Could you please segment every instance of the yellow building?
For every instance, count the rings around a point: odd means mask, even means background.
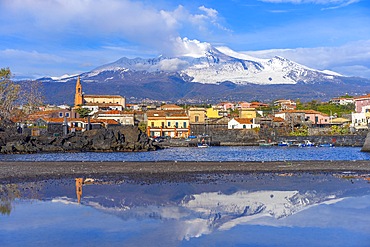
[[[148,110],[147,113],[147,132],[148,136],[169,136],[173,138],[188,138],[190,131],[189,118],[184,110]]]
[[[188,111],[189,118],[190,124],[204,124],[206,121],[206,109],[204,108],[190,108]]]
[[[241,110],[240,108],[239,114],[239,118],[244,118],[255,119],[257,115],[257,113],[255,109],[256,108],[242,108]]]
[[[206,117],[209,119],[218,119],[223,117],[224,116],[220,116],[219,111],[221,110],[214,108],[207,108],[206,113]]]

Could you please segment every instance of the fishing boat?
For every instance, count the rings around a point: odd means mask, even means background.
[[[299,144],[299,147],[312,147],[316,145],[309,140],[304,140],[304,142]]]
[[[334,147],[334,144],[330,143],[323,143],[318,145],[320,147]]]
[[[289,146],[289,145],[288,141],[279,141],[278,144],[278,146]]]
[[[207,148],[210,146],[206,143],[198,143],[197,146],[199,148]]]
[[[266,142],[266,140],[259,140],[258,142],[259,146],[271,146],[274,144],[271,142]]]

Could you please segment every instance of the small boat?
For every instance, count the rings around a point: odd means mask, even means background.
[[[278,144],[278,146],[289,146],[289,145],[288,141],[279,141]]]
[[[322,143],[324,144],[320,144],[317,146],[322,147],[334,147],[334,144],[330,143]]]
[[[299,144],[299,147],[311,147],[315,146],[313,142],[312,144],[312,142],[308,140],[304,140],[304,142]]]
[[[293,147],[298,147],[302,144],[297,141],[299,140],[288,140],[287,143],[288,141],[288,146]]]
[[[266,142],[266,140],[259,140],[258,142],[260,147],[261,146],[271,146],[274,144],[271,142]]]
[[[206,143],[198,143],[197,146],[199,148],[207,148],[210,146]]]

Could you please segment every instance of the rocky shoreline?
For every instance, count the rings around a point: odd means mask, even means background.
[[[158,148],[148,137],[145,133],[141,132],[136,126],[126,126],[124,127],[105,129],[95,129],[82,132],[73,132],[66,135],[58,136],[34,136],[18,134],[14,131],[5,131],[0,133],[0,153],[5,154],[17,154],[45,152],[81,152],[85,151],[108,152],[121,152],[144,151],[153,151]]]
[[[0,183],[12,183],[26,181],[32,181],[50,179],[85,177],[99,178],[108,177],[124,176],[130,179],[144,181],[188,181],[196,175],[209,174],[253,173],[263,173],[284,172],[291,173],[310,172],[314,173],[337,172],[347,172],[370,173],[370,161],[362,161],[286,161],[264,162],[177,162],[173,161],[153,162],[56,162],[0,162]]]

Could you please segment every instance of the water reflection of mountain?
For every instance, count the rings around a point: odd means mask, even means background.
[[[124,220],[137,220],[150,219],[171,222],[176,221],[179,238],[190,238],[210,233],[216,230],[225,230],[263,218],[270,218],[278,220],[289,217],[315,205],[335,203],[346,197],[370,194],[370,189],[367,183],[361,180],[343,180],[327,174],[300,174],[289,177],[281,174],[259,175],[236,175],[220,179],[213,183],[202,183],[202,178],[196,183],[160,183],[150,184],[120,183],[100,183],[83,186],[83,193],[80,198],[82,204],[119,217]],[[66,203],[77,202],[76,198],[56,196],[53,201]]]

